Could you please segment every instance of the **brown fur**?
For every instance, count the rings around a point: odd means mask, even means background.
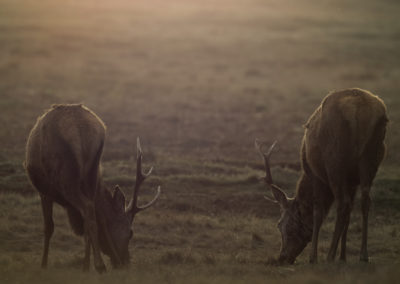
[[[319,229],[333,202],[337,203],[337,218],[330,249],[327,260],[334,261],[339,240],[342,241],[340,259],[346,260],[346,244],[347,230],[356,189],[360,186],[362,193],[362,205],[363,221],[362,244],[360,259],[364,261],[368,261],[367,244],[368,211],[370,202],[369,191],[378,168],[384,156],[385,150],[384,139],[388,120],[386,114],[386,107],[381,99],[367,91],[355,88],[331,93],[323,100],[321,104],[311,116],[306,124],[301,150],[302,174],[298,183],[295,197],[290,199],[276,186],[272,187],[273,193],[283,209],[279,225],[282,235],[282,244],[280,256],[280,261],[292,263],[305,247],[308,242],[312,240],[311,262],[317,262],[317,249]]]
[[[128,249],[129,241],[132,236],[131,226],[137,207],[126,211],[125,204],[125,197],[120,189],[116,188],[113,195],[106,189],[102,185],[100,169],[100,163],[105,137],[106,127],[99,117],[83,105],[55,105],[38,119],[29,136],[26,148],[26,159],[25,163],[28,175],[33,185],[40,192],[44,220],[45,234],[42,267],[47,267],[48,245],[54,229],[52,217],[52,210],[53,202],[60,204],[66,209],[71,226],[74,232],[85,237],[85,251],[84,270],[89,269],[90,259],[90,248],[93,248],[95,268],[100,272],[106,270],[101,256],[100,251],[110,256],[113,266],[120,266],[129,263],[129,253]],[[134,194],[137,194],[137,186]]]

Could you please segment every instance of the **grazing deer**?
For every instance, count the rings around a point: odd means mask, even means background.
[[[99,117],[83,105],[56,105],[38,119],[30,134],[27,142],[25,167],[33,186],[39,191],[44,219],[44,247],[42,261],[42,267],[47,268],[49,244],[54,228],[52,213],[54,201],[66,209],[72,229],[77,235],[84,235],[85,245],[84,270],[88,270],[90,265],[90,249],[93,248],[94,264],[97,271],[102,272],[106,270],[100,251],[109,256],[113,267],[120,267],[129,264],[129,255],[128,246],[133,233],[132,228],[133,219],[137,213],[151,206],[157,199],[161,191],[158,186],[156,197],[147,204],[141,207],[137,206],[139,187],[152,170],[145,174],[141,172],[142,154],[139,139],[137,139],[137,165],[136,180],[132,199],[126,208],[125,203],[125,196],[117,185],[112,193],[103,186],[100,170],[100,163],[105,137],[105,126]]]
[[[294,198],[288,198],[284,192],[273,182],[270,170],[269,159],[275,143],[270,148],[266,153],[261,148],[265,145],[256,140],[256,146],[262,155],[264,161],[266,174],[265,180],[273,194],[275,203],[279,203],[281,210],[281,217],[278,225],[282,239],[279,262],[292,264],[308,243],[312,241],[310,263],[317,263],[317,254],[318,236],[321,225],[333,202],[337,202],[336,223],[327,259],[332,262],[335,258],[339,242],[341,238],[341,248],[340,259],[346,261],[346,237],[354,198],[357,187],[361,188],[362,230],[360,261],[368,261],[367,243],[368,223],[368,213],[370,205],[370,189],[378,168],[385,154],[385,148],[384,139],[388,120],[384,101],[369,92],[359,89],[347,89],[342,91],[334,92],[325,97],[321,104],[311,116],[305,126],[305,131],[301,148],[301,157],[302,171]]]

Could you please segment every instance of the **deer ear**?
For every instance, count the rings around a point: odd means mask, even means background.
[[[285,193],[278,187],[272,184],[271,187],[272,192],[276,200],[280,205],[280,206],[284,209],[288,208],[289,202],[288,204],[288,199]]]
[[[114,189],[113,196],[113,204],[115,208],[119,210],[120,209],[125,210],[125,198],[124,194],[118,185],[116,185]]]

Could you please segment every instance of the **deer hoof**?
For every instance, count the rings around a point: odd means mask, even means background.
[[[334,262],[335,258],[335,256],[330,254],[328,254],[327,261],[327,262],[331,263]]]
[[[96,267],[96,271],[101,274],[102,273],[106,272],[106,267],[103,263],[103,265]]]
[[[95,268],[97,272],[101,274],[102,273],[106,272],[106,268],[104,264],[100,265],[95,267]]]

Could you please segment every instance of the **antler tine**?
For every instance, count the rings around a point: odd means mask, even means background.
[[[157,192],[155,197],[154,197],[152,201],[151,201],[145,205],[140,207],[136,207],[136,212],[142,211],[143,210],[153,205],[156,201],[160,195],[161,191],[161,187],[159,185],[157,188]]]
[[[146,177],[142,172],[142,151],[139,137],[137,137],[136,149],[137,155],[136,160],[137,158],[136,169],[136,177],[135,186],[134,186],[132,199],[129,204],[127,208],[127,211],[135,211],[137,206],[138,192],[140,187],[142,183],[145,179]]]
[[[142,151],[140,143],[140,140],[138,136],[137,138],[137,169],[136,176],[137,176],[142,174],[142,168],[141,164],[142,160]]]
[[[266,175],[264,178],[265,182],[270,185],[273,184],[273,181],[270,168],[269,160],[277,141],[274,141],[274,142],[270,147],[266,153],[264,153],[261,148],[267,144],[264,142],[262,142],[257,139],[255,141],[255,146],[261,155],[263,159],[266,173]]]
[[[152,172],[154,167],[152,166],[148,171],[147,173],[143,173],[142,171],[142,175],[145,177],[148,177]]]
[[[138,193],[140,186],[144,180],[145,178],[142,174],[142,153],[139,136],[138,138],[137,136],[137,153],[136,174],[136,178],[135,185],[133,191],[132,204],[130,204],[129,209],[134,210],[137,206]]]
[[[149,176],[152,172],[154,167],[153,166],[149,169],[147,173],[143,173],[142,168],[142,158],[143,156],[140,141],[139,137],[137,137],[137,176],[140,176],[140,179],[144,179]]]
[[[264,199],[275,204],[279,203],[278,202],[278,201],[275,200],[277,199],[272,199],[271,197],[264,195]]]

